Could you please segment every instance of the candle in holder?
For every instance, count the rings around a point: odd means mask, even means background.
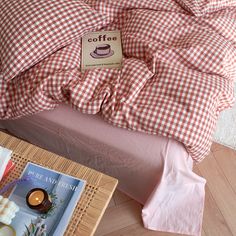
[[[27,205],[32,209],[36,210],[41,213],[45,213],[51,208],[52,204],[52,203],[47,192],[43,189],[39,188],[35,188],[31,190],[30,190],[27,195],[26,198]]]

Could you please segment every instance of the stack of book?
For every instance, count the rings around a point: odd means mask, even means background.
[[[11,161],[11,157],[12,151],[8,149],[1,146],[0,147],[0,180],[1,182],[2,178],[6,176],[14,167],[15,166],[12,160]]]

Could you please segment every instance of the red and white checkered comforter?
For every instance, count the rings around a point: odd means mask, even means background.
[[[166,0],[160,1],[144,0],[103,0],[95,1],[91,0],[86,2],[99,11],[110,16],[112,23],[104,30],[121,29],[124,59],[122,69],[94,69],[81,74],[80,69],[80,62],[81,42],[78,40],[56,52],[11,81],[0,80],[0,115],[1,119],[17,118],[44,110],[54,109],[60,103],[66,103],[80,111],[91,114],[99,113],[105,120],[117,126],[133,130],[175,138],[184,144],[195,161],[201,161],[209,150],[217,118],[220,111],[234,104],[233,83],[236,76],[236,7],[235,0],[214,0],[208,1],[198,0]]]

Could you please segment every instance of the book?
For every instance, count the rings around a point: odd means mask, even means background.
[[[12,171],[14,169],[15,165],[12,160],[9,160],[8,164],[7,165],[3,174],[3,178],[7,176],[11,170]]]
[[[63,235],[66,229],[75,208],[80,198],[87,181],[77,178],[31,163],[28,162],[20,178],[26,180],[21,183],[16,185],[9,197],[10,200],[15,202],[20,208],[19,212],[17,212],[15,217],[12,221],[11,226],[16,230],[16,236],[58,236]],[[26,201],[27,194],[34,188],[40,188],[46,190],[52,203],[52,206],[47,213],[40,213],[36,210],[29,207]]]
[[[3,177],[5,173],[5,171],[9,162],[11,157],[12,151],[8,149],[1,146],[0,147],[0,182]]]

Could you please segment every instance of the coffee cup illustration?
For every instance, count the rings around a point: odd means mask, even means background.
[[[90,54],[92,57],[96,59],[101,58],[106,58],[111,56],[115,53],[113,52],[115,51],[111,50],[111,46],[108,44],[101,44],[95,47],[97,48],[92,52]]]

